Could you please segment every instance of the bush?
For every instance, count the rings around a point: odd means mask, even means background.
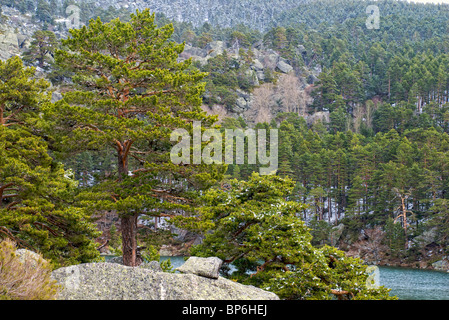
[[[142,254],[143,259],[148,262],[151,261],[158,261],[163,271],[166,272],[174,273],[173,267],[170,259],[168,259],[164,261],[160,261],[160,257],[159,252],[157,248],[151,245],[149,245]]]
[[[50,264],[37,254],[37,259],[20,257],[16,253],[16,246],[11,240],[5,240],[0,243],[0,300],[54,300],[58,291],[58,286],[55,281],[51,279],[51,271]]]

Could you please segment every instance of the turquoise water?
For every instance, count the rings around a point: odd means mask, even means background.
[[[390,294],[396,296],[401,300],[449,300],[449,273],[429,270],[392,267],[379,267],[380,276],[379,279],[381,285],[391,289]],[[184,257],[161,257],[161,260],[171,259],[171,263],[175,268],[178,267],[184,263]]]
[[[379,267],[380,275],[380,284],[391,289],[390,294],[395,295],[401,300],[449,300],[449,273],[430,270],[389,267]]]
[[[381,285],[391,289],[390,294],[396,296],[401,300],[449,300],[449,273],[429,270],[392,267],[379,267],[380,276],[379,279]],[[173,268],[179,267],[185,262],[184,257],[161,257],[161,261],[170,259]]]
[[[174,267],[172,268],[176,268],[180,266],[185,263],[184,257],[177,256],[173,257],[160,256],[160,261],[164,261],[168,259],[170,259],[171,265]]]

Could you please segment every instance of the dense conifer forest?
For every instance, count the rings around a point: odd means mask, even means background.
[[[163,13],[99,7],[92,2],[32,0],[0,1],[1,5],[29,14],[39,28],[23,53],[0,63],[0,238],[11,238],[19,246],[40,252],[56,266],[102,260],[97,249],[107,244],[112,252],[123,255],[125,264],[135,266],[143,259],[157,259],[162,245],[179,245],[179,230],[201,237],[201,243],[189,247],[188,254],[219,257],[225,262],[222,275],[272,291],[286,299],[388,299],[388,289],[364,286],[366,264],[388,264],[426,268],[449,252],[449,5],[416,4],[403,1],[319,0],[305,1],[295,8],[276,13],[271,25],[260,31],[241,21],[230,27],[168,20]],[[192,133],[194,121],[201,121],[204,128],[231,129],[279,129],[278,168],[274,175],[259,176],[260,164],[199,164],[177,165],[170,162],[171,132],[180,127]],[[274,116],[251,119],[234,112],[241,92],[263,98],[262,88],[277,88],[269,98],[280,109]],[[288,78],[279,68],[265,68],[260,82],[249,76],[257,51],[277,53],[291,68]],[[208,51],[212,42],[224,43],[227,49],[204,62],[179,58],[186,46]],[[70,5],[79,5],[83,27],[67,32],[58,20]],[[102,234],[97,225],[98,217],[113,212],[121,228],[112,227]],[[379,8],[379,28],[368,28],[369,4]],[[301,85],[310,102],[304,103],[299,96],[287,95]],[[227,111],[225,116],[207,113],[204,108],[218,106]],[[51,100],[55,88],[61,92],[61,100]],[[157,228],[157,221],[167,223],[170,228]],[[265,106],[253,103],[255,113]],[[324,116],[314,122],[309,120],[316,114]],[[230,265],[238,270],[231,274]]]

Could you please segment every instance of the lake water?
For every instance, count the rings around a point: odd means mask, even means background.
[[[395,295],[401,300],[449,300],[449,273],[430,270],[416,269],[393,267],[379,267],[380,276],[379,277],[380,284],[391,289],[390,295]],[[181,266],[185,262],[183,257],[161,257],[161,260],[165,260],[169,258],[174,268]]]
[[[392,267],[379,267],[380,275],[380,284],[391,289],[390,294],[395,295],[401,300],[449,300],[449,273],[431,270],[415,269]]]

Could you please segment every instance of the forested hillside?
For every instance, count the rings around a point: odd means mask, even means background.
[[[323,0],[270,2],[276,10],[266,11],[269,1],[239,2],[245,10],[231,10],[220,21],[215,14],[235,2],[218,1],[206,22],[192,14],[137,11],[147,2],[110,1],[111,7],[92,2],[44,0],[0,1],[2,5],[0,44],[2,91],[0,110],[1,155],[0,188],[0,237],[10,237],[23,246],[40,250],[57,265],[98,260],[98,250],[124,255],[125,264],[135,266],[141,259],[157,259],[161,248],[202,256],[217,255],[225,261],[223,274],[238,281],[270,289],[287,299],[328,298],[389,298],[383,288],[376,291],[357,285],[367,280],[360,275],[368,263],[432,268],[432,263],[448,256],[449,232],[449,5],[424,5],[401,1]],[[170,162],[170,131],[181,127],[191,133],[194,121],[201,121],[205,128],[236,129],[279,129],[279,167],[274,176],[262,177],[257,174],[262,164],[198,165],[176,165]],[[68,5],[78,5],[82,28],[69,31],[66,22]],[[367,5],[377,5],[380,13],[379,28],[367,28]],[[246,12],[263,12],[259,20],[248,23]],[[157,1],[156,6],[167,9],[170,1]],[[232,276],[227,269],[231,263],[238,269]]]
[[[279,98],[271,107],[281,111],[265,126],[280,129],[281,135],[278,175],[291,177],[297,182],[294,197],[310,206],[303,212],[304,218],[314,226],[316,243],[337,244],[375,261],[381,258],[416,266],[445,255],[447,225],[445,212],[448,183],[446,170],[448,121],[448,93],[449,79],[447,22],[449,17],[449,7],[445,5],[428,5],[391,1],[376,2],[380,12],[380,26],[378,30],[365,28],[367,1],[315,1],[284,14],[278,26],[262,33],[240,26],[230,31],[220,28],[197,29],[191,42],[198,41],[205,36],[241,46],[249,52],[263,48],[280,54],[294,69],[294,73],[313,98],[313,102],[304,110],[303,98],[297,97],[291,108],[287,97],[274,94],[265,95],[264,106],[254,105],[261,115],[265,106],[270,104],[270,97]],[[247,178],[255,168],[250,166],[231,166],[227,173],[237,178]],[[275,75],[277,88],[287,87],[280,69],[265,69]],[[211,71],[209,88],[216,88],[216,66],[206,65],[203,70]],[[245,127],[245,114],[241,120],[223,122],[224,127]],[[262,82],[250,90],[256,97],[271,84]],[[382,254],[371,255],[370,249],[358,250],[365,245],[369,248],[383,243]],[[319,115],[325,120],[311,123],[312,115]],[[230,71],[225,78],[229,82],[236,71]],[[331,228],[342,221],[346,228]],[[321,70],[315,80],[313,70]],[[233,87],[228,83],[223,86],[228,90]],[[340,243],[333,234],[341,235]],[[175,24],[180,30],[186,27]],[[241,89],[249,89],[240,84]]]

